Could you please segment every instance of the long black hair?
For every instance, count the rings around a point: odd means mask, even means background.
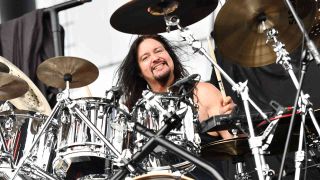
[[[171,45],[167,39],[160,35],[142,35],[137,38],[132,44],[128,53],[117,71],[118,77],[117,84],[122,90],[124,94],[125,105],[131,110],[134,105],[142,96],[142,91],[147,88],[147,84],[146,80],[142,78],[139,74],[140,74],[140,69],[137,61],[138,57],[137,53],[139,45],[146,39],[153,39],[161,43],[172,58],[174,65],[174,76],[175,80],[182,78],[188,75],[187,70],[183,66],[178,57],[174,51],[176,48],[172,45]]]

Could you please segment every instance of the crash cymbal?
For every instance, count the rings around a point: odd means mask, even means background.
[[[244,137],[240,138],[236,138],[232,139],[215,141],[206,145],[202,146],[201,155],[203,157],[206,159],[215,160],[222,160],[231,158],[235,156],[241,156],[245,155],[250,152],[250,146],[249,148],[248,138]]]
[[[0,56],[0,62],[9,67],[10,71],[8,73],[19,77],[28,83],[28,90],[25,94],[14,99],[9,100],[17,109],[34,111],[48,115],[50,114],[51,110],[50,106],[48,102],[42,93],[29,77],[17,67],[9,61],[6,59]]]
[[[178,0],[148,0],[150,1],[142,0],[131,0],[116,10],[112,15],[110,21],[111,25],[117,30],[125,33],[136,34],[154,34],[164,32],[166,31],[166,25],[164,19],[164,14],[172,15],[176,15],[180,20],[180,25],[183,27],[190,25],[202,19],[207,16],[212,12],[213,12],[217,5],[218,0],[190,0],[186,1]],[[176,29],[175,27],[170,30]]]
[[[9,73],[10,70],[8,66],[1,62],[0,63],[0,72],[7,73]]]
[[[72,75],[72,80],[70,83],[70,88],[76,88],[85,86],[91,83],[97,79],[99,72],[97,67],[92,63],[84,59],[79,58],[75,57],[62,56],[56,57],[46,60],[38,66],[37,73],[38,78],[44,83],[49,86],[60,88],[64,88],[66,87],[64,79],[65,75]]]
[[[28,84],[22,79],[16,76],[6,73],[4,73],[0,72],[0,100],[7,100],[15,98],[23,95],[24,94],[28,91]]]
[[[265,24],[267,29],[268,28],[274,27],[279,33],[278,40],[285,44],[285,49],[289,52],[291,52],[297,48],[301,42],[302,34],[295,23],[294,19],[283,1],[275,0],[263,1],[265,0],[229,0],[222,7],[217,16],[214,27],[214,37],[216,44],[222,55],[234,63],[247,67],[257,67],[270,64],[276,62],[276,54],[273,50],[272,44],[266,44],[266,38],[261,21],[265,17],[266,19]],[[303,21],[306,28],[309,29],[313,20],[316,10],[314,0],[296,0],[295,3],[297,12],[299,16]]]

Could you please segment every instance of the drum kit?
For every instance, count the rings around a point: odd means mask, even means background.
[[[4,58],[0,58],[0,99],[3,103],[0,114],[0,179],[80,179],[134,179],[138,180],[149,179],[190,179],[187,175],[198,166],[217,179],[222,179],[221,175],[205,160],[222,160],[231,159],[235,160],[236,169],[235,180],[252,179],[243,167],[243,158],[251,152],[255,161],[257,176],[260,180],[271,178],[276,174],[265,161],[264,156],[267,152],[282,112],[272,121],[249,97],[246,82],[235,83],[207,53],[202,47],[200,42],[194,39],[190,31],[184,27],[203,19],[216,9],[218,2],[211,0],[184,1],[176,0],[156,0],[152,1],[132,0],[122,6],[113,13],[109,22],[114,28],[122,32],[134,34],[150,34],[179,29],[181,36],[194,50],[207,58],[220,72],[242,98],[245,109],[245,118],[248,133],[246,137],[238,137],[236,132],[234,139],[220,140],[201,146],[200,131],[201,124],[192,101],[186,93],[177,94],[170,92],[166,94],[157,94],[147,90],[143,91],[142,97],[136,104],[131,112],[121,103],[121,88],[114,87],[106,92],[106,97],[86,97],[75,99],[70,99],[70,89],[83,87],[95,81],[99,74],[98,68],[89,61],[77,57],[65,56],[51,58],[38,65],[37,76],[45,85],[63,89],[57,96],[57,103],[52,110],[38,88],[16,67]],[[259,67],[276,62],[282,65],[289,74],[298,90],[301,86],[292,71],[289,54],[299,46],[301,37],[294,16],[282,1],[272,0],[267,2],[259,0],[229,0],[223,6],[217,16],[214,29],[215,42],[223,55],[235,63],[248,67]],[[303,1],[296,0],[295,7],[305,26],[308,30],[312,28],[311,37],[316,39],[319,21],[315,2],[311,0]],[[307,95],[301,92],[299,108],[303,123],[308,112],[319,135],[319,128]],[[254,107],[267,127],[263,129],[261,135],[257,136],[250,111],[249,104]],[[318,147],[319,136],[308,137],[310,145]],[[299,156],[296,179],[300,177],[300,168],[304,157]],[[205,125],[221,130],[221,122],[213,122]],[[232,129],[237,126],[238,121],[230,125],[224,125],[222,129]],[[287,43],[285,47],[281,42]],[[300,155],[303,149],[299,149]]]

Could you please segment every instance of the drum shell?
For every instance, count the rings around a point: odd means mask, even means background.
[[[96,166],[103,170],[105,158],[112,161],[116,158],[114,154],[101,139],[97,136],[95,132],[86,125],[86,123],[67,108],[63,108],[58,117],[60,120],[60,126],[58,134],[57,149],[57,155],[53,163],[55,173],[62,178],[70,176],[70,172],[77,171],[84,171],[80,169],[78,170],[73,170],[73,168],[78,167],[82,164],[84,166],[89,165],[92,161],[97,162]],[[109,103],[107,99],[96,97],[86,97],[73,100],[76,105],[75,105],[86,118],[95,126],[120,154],[122,152],[127,132],[126,120],[124,115],[115,107]],[[100,173],[104,171],[91,172],[94,173]]]

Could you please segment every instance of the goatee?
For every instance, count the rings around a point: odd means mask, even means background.
[[[161,76],[155,77],[156,80],[162,85],[166,85],[170,77],[170,73],[167,73]]]

